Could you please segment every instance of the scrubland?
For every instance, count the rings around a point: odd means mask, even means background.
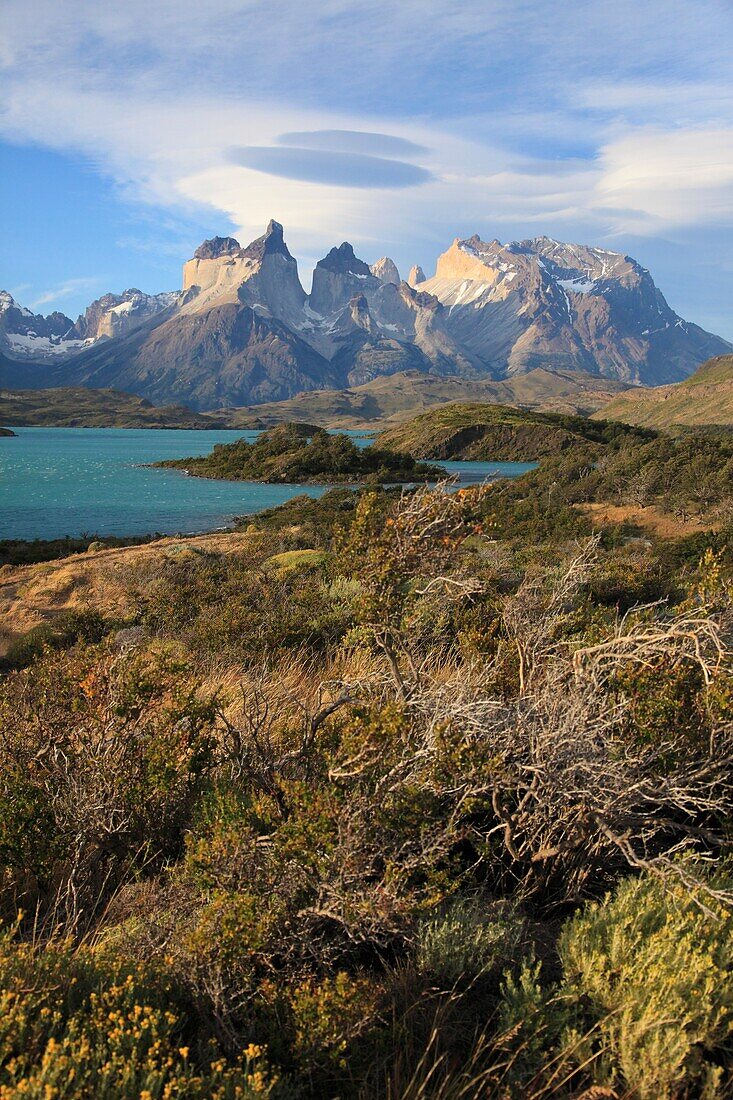
[[[156,544],[114,551],[117,601],[77,606],[62,630],[56,618],[10,646],[0,686],[0,1100],[31,1098],[441,1098],[644,1100],[729,1097],[733,1089],[731,804],[733,799],[733,564],[728,445],[618,437],[601,453],[572,447],[516,482],[470,488],[336,489],[317,501],[301,498],[245,524],[236,535],[156,554]],[[617,523],[594,526],[587,506],[604,501],[696,518],[700,530],[666,539]]]

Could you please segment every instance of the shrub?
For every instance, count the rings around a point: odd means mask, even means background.
[[[598,1024],[598,1042],[606,1047],[611,1065],[609,1085],[618,1081],[642,1100],[670,1100],[682,1096],[720,1097],[729,1095],[733,1069],[733,913],[708,897],[701,899],[683,885],[672,885],[650,876],[626,880],[602,902],[590,906],[565,926],[558,945],[565,973],[563,991],[586,1001],[590,1022]],[[730,876],[713,880],[713,886],[730,890],[733,880]]]
[[[74,948],[68,943],[52,943],[42,948],[17,942],[11,931],[0,936],[0,1100],[90,1100],[250,1100],[277,1095],[277,1081],[269,1075],[260,1047],[248,1046],[242,1058],[226,1059],[211,1041],[192,1046],[186,1037],[193,1021],[177,989],[163,974],[119,961],[111,963],[87,947]]]
[[[466,900],[460,899],[449,904],[442,913],[422,920],[418,928],[415,963],[420,971],[438,980],[443,988],[450,988],[461,982],[469,982],[505,968],[520,952],[523,927],[522,919],[508,905],[477,899]]]
[[[148,874],[181,852],[184,833],[200,790],[213,761],[213,701],[200,698],[185,666],[141,656],[115,656],[92,649],[72,655],[51,655],[29,671],[15,673],[0,684],[0,726],[6,731],[0,746],[0,841],[5,905],[37,906],[74,927],[79,920],[90,921],[97,909],[125,878],[146,869]]]
[[[46,649],[65,649],[80,641],[91,643],[99,642],[111,627],[98,612],[88,609],[63,612],[50,621],[33,628],[10,645],[2,663],[6,668],[21,669],[30,665],[43,654]]]
[[[260,553],[223,557],[208,555],[186,560],[171,560],[150,579],[136,577],[130,580],[143,622],[151,633],[183,641],[194,655],[255,661],[260,665],[269,656],[298,649],[317,651],[338,643],[350,623],[349,611],[340,601],[331,597],[324,581],[325,562],[311,552],[307,569],[281,569],[272,566],[292,563],[269,559],[264,545]]]
[[[302,1072],[321,1071],[320,1081],[331,1079],[335,1084],[357,1080],[368,1068],[362,1061],[365,1049],[375,1038],[374,1033],[379,1029],[378,1008],[381,990],[377,982],[363,975],[352,976],[340,970],[332,977],[301,982],[292,989],[288,997],[292,1013],[294,1032],[293,1050]]]

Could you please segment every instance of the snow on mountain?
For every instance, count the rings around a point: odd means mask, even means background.
[[[420,285],[420,289],[434,295],[447,309],[446,327],[458,342],[479,357],[487,371],[498,377],[525,372],[539,366],[565,370],[581,370],[637,384],[658,385],[687,377],[707,356],[725,353],[727,342],[681,319],[669,306],[647,270],[628,256],[605,249],[566,243],[543,237],[503,244],[496,239],[486,242],[476,236],[456,241],[437,261],[435,276]]]
[[[116,338],[133,329],[150,317],[175,305],[179,297],[178,292],[147,295],[133,288],[120,295],[108,294],[92,303],[75,323],[66,315],[56,312],[45,317],[19,305],[7,291],[0,291],[0,348],[12,358],[42,361],[58,361],[77,354],[102,338]]]
[[[0,350],[10,359],[52,364],[53,383],[123,388],[158,401],[182,401],[199,408],[284,399],[305,389],[350,385],[405,369],[470,378],[504,378],[533,370],[578,371],[638,384],[662,384],[688,376],[704,359],[731,351],[729,343],[680,318],[669,306],[646,269],[623,253],[541,237],[506,243],[474,236],[457,240],[438,258],[435,275],[428,280],[417,265],[402,282],[395,264],[386,255],[369,266],[347,241],[332,249],[316,264],[310,296],[303,288],[281,224],[272,220],[262,235],[244,247],[233,237],[214,237],[202,243],[183,267],[183,290],[149,296],[135,288],[97,298],[75,322],[59,312],[44,318],[17,304],[7,292],[0,292]]]

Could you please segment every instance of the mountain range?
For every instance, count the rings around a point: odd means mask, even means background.
[[[182,290],[149,296],[135,289],[99,298],[75,321],[58,312],[44,318],[17,304],[7,292],[0,293],[0,385],[22,389],[69,387],[113,388],[137,394],[156,403],[180,403],[199,411],[285,400],[301,392],[359,386],[404,371],[468,380],[507,380],[539,369],[585,374],[634,385],[664,385],[685,379],[707,358],[733,350],[726,341],[677,316],[646,269],[626,255],[581,245],[563,244],[546,237],[503,244],[474,237],[456,240],[439,258],[431,279],[416,264],[405,281],[389,256],[367,265],[347,242],[331,249],[315,267],[310,294],[305,292],[279,222],[271,221],[263,235],[243,248],[233,237],[216,237],[204,242],[184,265]]]

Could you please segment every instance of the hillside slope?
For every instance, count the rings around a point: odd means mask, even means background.
[[[0,423],[17,426],[148,428],[212,428],[220,426],[214,418],[207,418],[181,406],[156,407],[146,400],[135,395],[110,389],[95,390],[79,387],[39,390],[0,390]]]
[[[561,452],[578,443],[602,444],[615,431],[623,431],[623,425],[595,424],[581,417],[536,412],[491,404],[451,404],[432,409],[405,423],[383,431],[377,437],[378,445],[410,453],[415,457],[442,460],[505,461],[532,461]]]
[[[616,419],[632,424],[665,429],[700,426],[733,426],[733,355],[716,356],[707,361],[688,379],[678,384],[648,389],[631,389],[618,395],[599,412],[594,413],[595,418]]]
[[[603,407],[627,388],[624,383],[575,372],[557,372],[539,368],[526,374],[501,382],[429,375],[417,370],[404,371],[385,377],[380,377],[362,385],[340,390],[319,390],[303,393],[289,400],[215,411],[206,414],[237,428],[267,427],[283,421],[302,420],[322,426],[344,428],[368,428],[383,423],[399,423],[431,407],[456,402],[491,402],[572,414],[586,415]]]

